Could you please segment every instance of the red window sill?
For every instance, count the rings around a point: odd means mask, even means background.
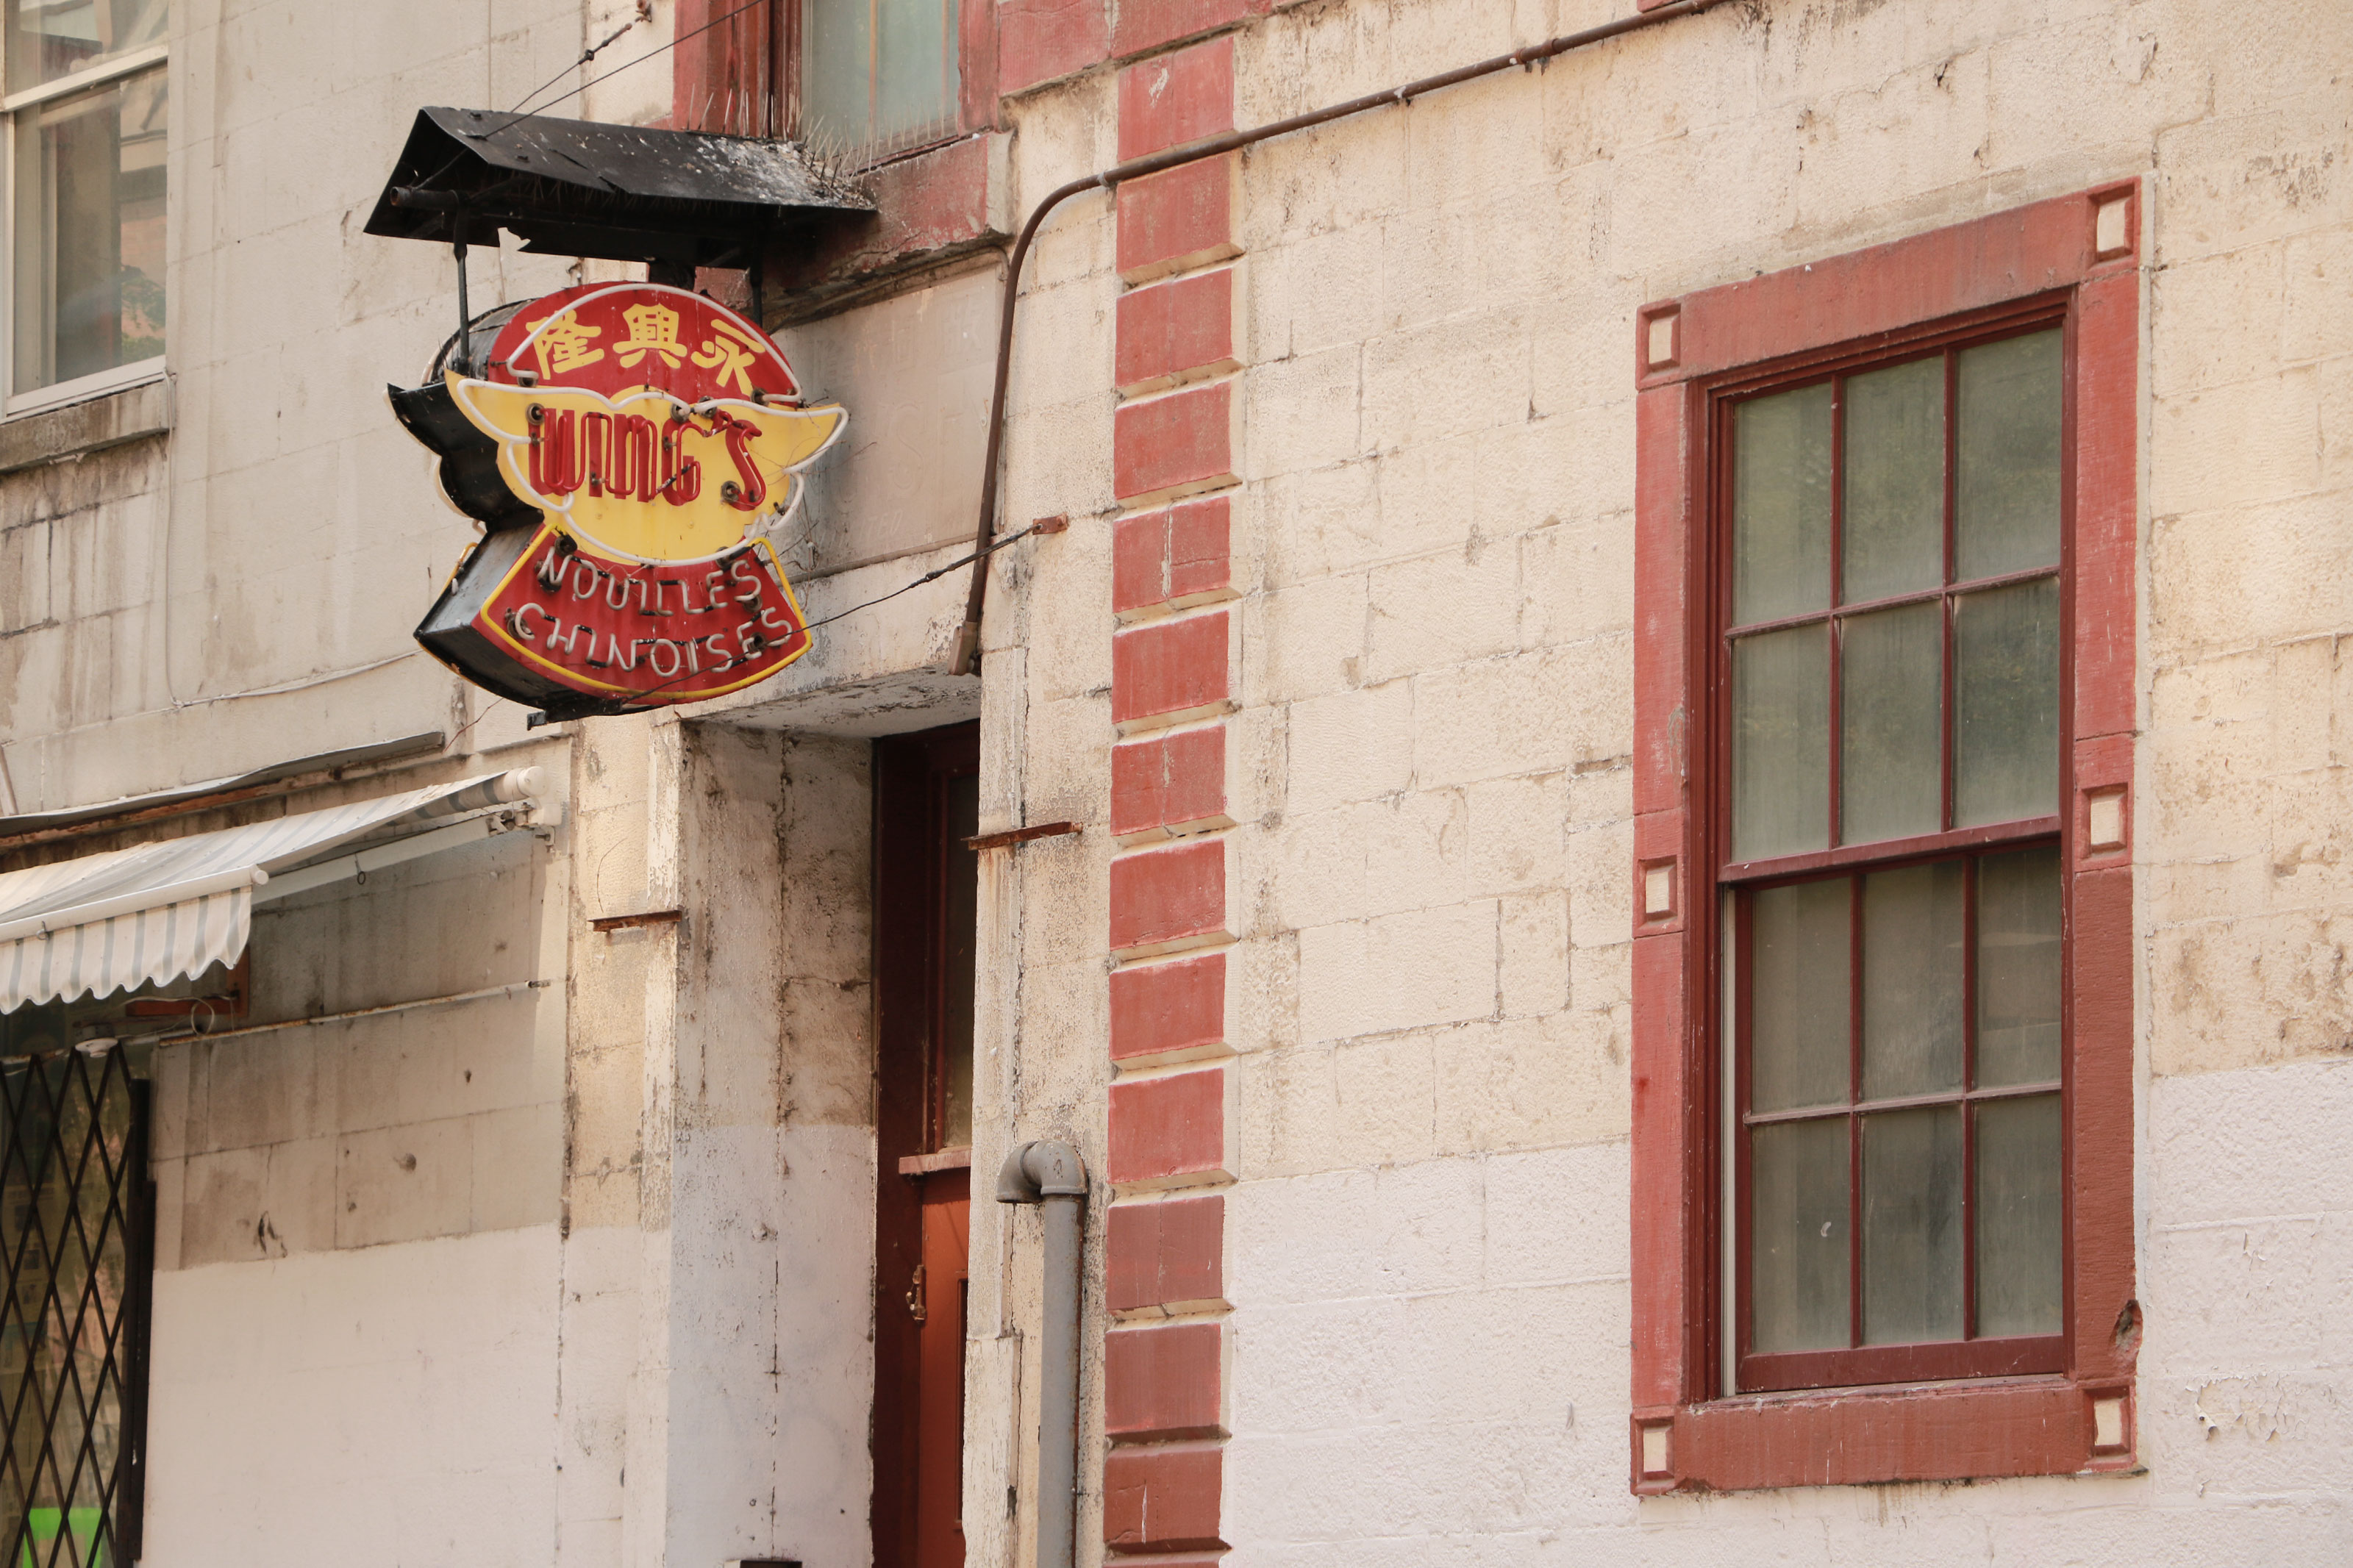
[[[2058,1376],[1736,1396],[1677,1408],[1637,1410],[1633,1423],[1633,1489],[1640,1494],[2087,1473],[2133,1469],[2131,1399],[2126,1385],[2091,1386]],[[2121,1400],[2109,1413],[2114,1444],[2099,1447],[2096,1403]],[[1667,1428],[1663,1454],[1657,1440],[1661,1426]]]

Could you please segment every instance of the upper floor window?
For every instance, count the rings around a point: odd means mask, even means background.
[[[800,138],[822,149],[838,149],[853,163],[866,163],[953,135],[960,130],[961,68],[957,0],[805,0],[800,88]]]
[[[1638,1494],[2130,1468],[2140,1315],[2134,1295],[2134,863],[2139,189],[2125,181],[1651,303],[1638,314],[1632,889],[1633,1301],[1631,1483]]]
[[[676,122],[681,128],[750,136],[790,136],[853,169],[865,167],[955,138],[988,121],[993,101],[989,65],[995,6],[951,0],[771,0],[745,6],[721,0],[681,0],[678,20],[682,37],[675,77]]]
[[[160,370],[164,348],[166,78],[165,0],[6,0],[0,54],[5,56],[11,175],[8,409],[13,412],[66,401]]]
[[[1725,810],[1736,1181],[1738,1388],[1749,1390],[2055,1371],[2063,1366],[2061,826],[2063,333],[2047,321],[2021,331],[1727,402],[1729,604],[1723,638],[1731,787]]]

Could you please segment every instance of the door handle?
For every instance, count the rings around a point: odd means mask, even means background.
[[[919,1324],[927,1319],[925,1294],[925,1267],[918,1264],[913,1270],[912,1286],[904,1297],[912,1319]]]

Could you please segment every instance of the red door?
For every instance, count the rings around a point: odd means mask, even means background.
[[[913,1305],[918,1315],[914,1568],[963,1568],[965,1546],[961,1520],[961,1470],[968,1267],[969,1172],[953,1169],[922,1176],[922,1279]]]
[[[876,743],[874,965],[878,1079],[873,1538],[873,1568],[965,1568],[961,1504],[972,1110],[977,862],[966,841],[977,832],[978,727],[968,724]]]

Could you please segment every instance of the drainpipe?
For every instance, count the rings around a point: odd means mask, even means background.
[[[1075,1149],[1061,1142],[1030,1142],[1011,1150],[1000,1172],[997,1197],[1001,1204],[1042,1205],[1044,1230],[1043,1293],[1036,1568],[1071,1568],[1074,1563],[1079,1335],[1081,1302],[1082,1207],[1088,1191],[1086,1170]]]
[[[1556,56],[1710,9],[1723,0],[1672,0],[1650,10],[1458,68],[1251,129],[1228,132],[1134,160],[1076,179],[1046,195],[1018,231],[1006,269],[973,568],[965,616],[953,658],[953,673],[967,675],[976,668],[991,552],[1004,542],[996,540],[996,516],[1017,300],[1024,263],[1042,220],[1064,200],[1095,188],[1112,189],[1122,183],[1238,150],[1363,112],[1406,102],[1424,94],[1511,68],[1530,68]]]

